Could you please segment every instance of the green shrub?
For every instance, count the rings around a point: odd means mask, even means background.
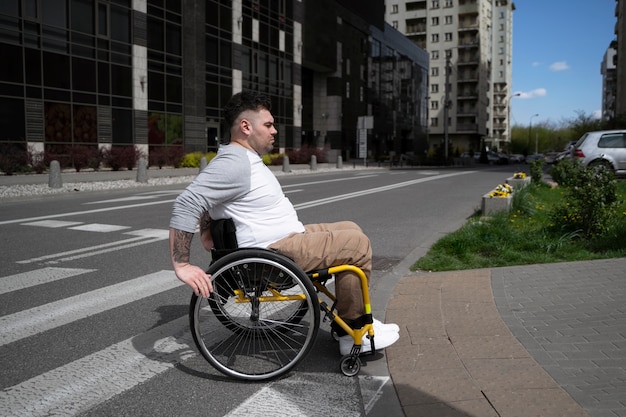
[[[262,155],[262,159],[265,165],[282,165],[285,155],[283,154],[277,154],[271,153],[273,154],[266,154]]]
[[[536,160],[532,162],[531,161],[530,168],[531,178],[531,182],[538,185],[543,183],[543,169],[544,161],[542,160]]]
[[[581,167],[570,171],[570,178],[566,181],[568,185],[564,187],[564,202],[556,206],[552,215],[553,226],[557,231],[565,233],[582,232],[583,237],[590,238],[602,234],[608,231],[610,227],[610,221],[615,210],[617,200],[617,185],[614,174],[611,170],[603,168]]]
[[[183,156],[180,163],[180,167],[196,168],[200,168],[202,157],[206,158],[208,164],[217,154],[214,152],[210,152],[205,154],[199,151],[195,151],[197,152],[188,153]]]
[[[202,152],[198,151],[194,152],[185,154],[181,161],[180,166],[182,167],[186,167],[190,168],[194,167],[196,168],[200,167],[200,163],[201,159],[204,155]]]
[[[573,182],[578,174],[577,171],[582,167],[578,159],[574,160],[567,158],[554,165],[550,168],[549,173],[553,180],[561,186],[570,186]]]

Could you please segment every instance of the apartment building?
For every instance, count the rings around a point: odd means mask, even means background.
[[[430,59],[428,111],[429,127],[429,142],[432,150],[443,146],[445,154],[468,151],[478,151],[483,145],[491,149],[507,150],[510,139],[510,111],[512,72],[512,31],[514,3],[509,0],[386,0],[385,19],[391,25],[429,53]]]
[[[615,13],[616,19],[615,32],[616,38],[612,46],[616,49],[615,63],[616,71],[615,75],[616,91],[615,104],[614,108],[616,117],[626,117],[626,0],[616,0]]]
[[[216,150],[228,131],[221,126],[222,108],[232,94],[247,89],[262,91],[271,98],[278,134],[278,150],[296,149],[306,145],[327,149],[331,156],[375,158],[381,154],[414,152],[426,136],[425,104],[428,54],[385,23],[383,0],[4,0],[0,2],[0,110],[0,152],[15,149],[68,156],[68,149],[78,146],[98,149],[136,145],[145,154],[168,147],[181,147],[186,152]],[[366,155],[358,155],[358,121],[367,115],[375,119],[366,130]],[[384,68],[386,84],[369,85],[372,72]]]

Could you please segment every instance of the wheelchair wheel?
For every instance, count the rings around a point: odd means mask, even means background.
[[[207,272],[212,276],[214,291],[208,299],[192,295],[190,307],[190,326],[195,343],[205,359],[221,372],[232,377],[247,380],[263,380],[283,375],[296,365],[308,352],[314,343],[319,328],[320,314],[317,295],[311,282],[301,269],[289,259],[272,251],[260,249],[242,249],[225,256],[210,266]]]

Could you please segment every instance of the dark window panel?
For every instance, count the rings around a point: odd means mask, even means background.
[[[71,5],[71,26],[72,30],[78,31],[91,34],[95,34],[94,27],[94,5],[92,0],[72,0]]]
[[[102,62],[98,62],[98,93],[103,94],[109,94],[111,91],[111,85],[109,69],[109,64]]]
[[[19,84],[15,84],[3,83],[0,82],[0,95],[5,95],[19,97],[23,96],[24,92],[23,85]]]
[[[182,103],[182,78],[168,75],[166,81],[167,79],[166,92],[167,90],[166,102]]]
[[[48,89],[44,89],[44,97],[46,100],[55,101],[67,101],[67,102],[71,101],[70,91],[66,90]]]
[[[147,44],[149,49],[160,51],[164,51],[164,31],[163,20],[155,18],[151,16],[148,16],[147,21],[147,25],[148,29],[147,34]]]
[[[44,24],[58,27],[63,28],[67,28],[67,5],[66,0],[46,0],[40,2],[41,6],[42,17],[42,21]]]
[[[96,92],[96,65],[95,61],[78,58],[72,58],[72,67],[73,89],[83,91]]]
[[[225,67],[232,68],[232,49],[230,41],[220,41],[220,66]]]
[[[221,6],[219,10],[220,10],[220,27],[221,29],[230,33],[232,30],[232,5],[228,5],[230,6]]]
[[[52,27],[50,26],[42,26],[42,48],[59,52],[64,53],[68,53],[68,33],[66,30]]]
[[[219,23],[219,13],[218,15],[219,6],[215,2],[211,1],[207,1],[205,8],[205,16],[206,24],[211,25],[217,27]]]
[[[216,64],[218,63],[218,40],[212,37],[205,37],[205,59],[207,63]]]
[[[19,0],[2,0],[0,3],[0,14],[11,15],[9,16],[19,17]]]
[[[128,9],[114,6],[112,5],[110,8],[110,24],[111,22],[110,34],[111,38],[123,42],[130,43],[130,12]]]
[[[0,56],[2,60],[2,65],[0,65],[0,80],[10,82],[21,83],[23,82],[22,47],[1,43],[0,44]]]
[[[111,77],[112,95],[132,97],[132,71],[130,67],[121,66],[117,65],[111,65]]]
[[[70,64],[68,56],[44,51],[43,54],[43,67],[45,68],[44,75],[44,86],[49,87],[68,89],[70,88]]]
[[[132,117],[132,111],[124,109],[112,108],[112,142],[114,145],[127,144],[133,144],[133,136],[132,132],[133,128]]]
[[[181,14],[181,3],[183,3],[179,0],[166,0],[166,6],[165,6],[168,11],[173,12],[180,14]]]
[[[6,142],[13,141],[23,141],[26,136],[24,123],[16,123],[16,120],[25,120],[24,99],[22,98],[17,99],[0,97],[0,131],[3,133],[0,136],[0,141]]]
[[[103,36],[109,36],[109,10],[107,5],[103,3],[98,3],[98,35]]]
[[[181,55],[181,27],[176,25],[168,24],[166,26],[166,52],[170,54]]]
[[[20,23],[18,18],[8,17],[9,16],[0,15],[0,41],[18,44],[20,43]]]
[[[148,75],[148,87],[149,99],[152,100],[165,101],[165,88],[164,90],[165,82],[163,74],[150,71]]]
[[[42,92],[41,88],[37,87],[28,87],[27,85],[26,90],[26,97],[31,98],[42,98]]]

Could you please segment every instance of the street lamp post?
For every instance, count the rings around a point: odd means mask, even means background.
[[[528,142],[527,149],[529,153],[530,151],[531,142],[532,124],[532,119],[535,117],[540,116],[537,114],[535,114],[530,117],[529,127]]]
[[[521,96],[521,93],[516,93],[509,97],[509,98],[507,110],[507,124],[508,122],[507,129],[508,129],[507,136],[509,142],[509,146],[511,146],[512,139],[511,134],[512,134],[511,129],[511,102],[514,97],[518,97]]]

